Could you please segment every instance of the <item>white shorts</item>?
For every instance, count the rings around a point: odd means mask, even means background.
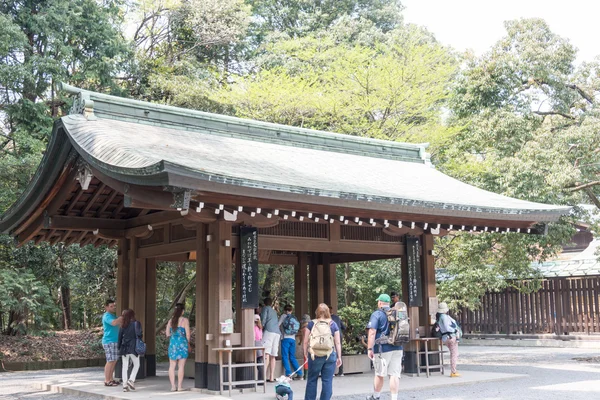
[[[264,331],[263,334],[262,344],[265,348],[265,354],[267,354],[276,357],[278,354],[280,338],[280,335],[272,332]]]
[[[389,351],[391,352],[375,353],[374,355],[373,362],[376,375],[381,377],[390,376],[395,376],[399,378],[401,377],[402,369],[402,364],[403,350]]]

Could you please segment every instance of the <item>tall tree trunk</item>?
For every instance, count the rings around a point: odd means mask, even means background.
[[[5,333],[11,336],[15,336],[19,334],[26,334],[26,312],[24,313],[18,312],[10,309],[9,314],[7,328]]]
[[[349,287],[351,286],[347,284],[345,286],[344,298],[345,296],[345,304],[346,306],[350,306],[353,301],[355,300],[355,294],[353,288]],[[344,268],[344,278],[346,283],[350,281],[351,275],[351,270],[350,263],[345,263]]]
[[[156,329],[156,335],[165,328],[169,320],[172,316],[172,311],[176,304],[182,302],[185,298],[187,291],[192,287],[195,282],[195,273],[192,277],[174,299],[169,308],[167,318],[158,325]]]
[[[70,288],[67,284],[60,287],[60,298],[61,302],[62,314],[63,330],[67,330],[71,329],[72,318],[70,296]]]
[[[272,297],[272,290],[274,279],[274,273],[276,269],[277,265],[269,265],[266,273],[265,280],[263,285],[262,292],[263,298],[268,297]]]

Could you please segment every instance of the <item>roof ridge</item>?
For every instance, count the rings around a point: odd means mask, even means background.
[[[429,143],[414,144],[369,138],[260,121],[159,104],[95,92],[61,83],[59,88],[64,92],[78,95],[69,114],[83,114],[89,119],[99,117],[168,127],[177,124],[180,128],[182,124],[190,128],[202,129],[212,134],[232,136],[247,140],[256,140],[292,146],[308,147],[333,151],[345,152],[379,158],[416,162],[430,165],[429,155],[426,151]]]

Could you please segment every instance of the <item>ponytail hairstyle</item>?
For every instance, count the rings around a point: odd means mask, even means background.
[[[178,325],[179,319],[182,315],[185,308],[185,304],[183,303],[177,303],[175,307],[175,308],[171,322],[171,327],[173,330],[177,329]]]

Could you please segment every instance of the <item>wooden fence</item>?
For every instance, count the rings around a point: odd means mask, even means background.
[[[587,334],[600,333],[599,308],[600,276],[592,277],[560,278],[552,278],[542,281],[542,286],[539,291],[526,294],[511,287],[500,293],[487,293],[482,299],[482,306],[476,311],[461,310],[457,318],[460,322],[464,333],[503,334],[544,334],[553,333],[558,335],[571,334]]]

